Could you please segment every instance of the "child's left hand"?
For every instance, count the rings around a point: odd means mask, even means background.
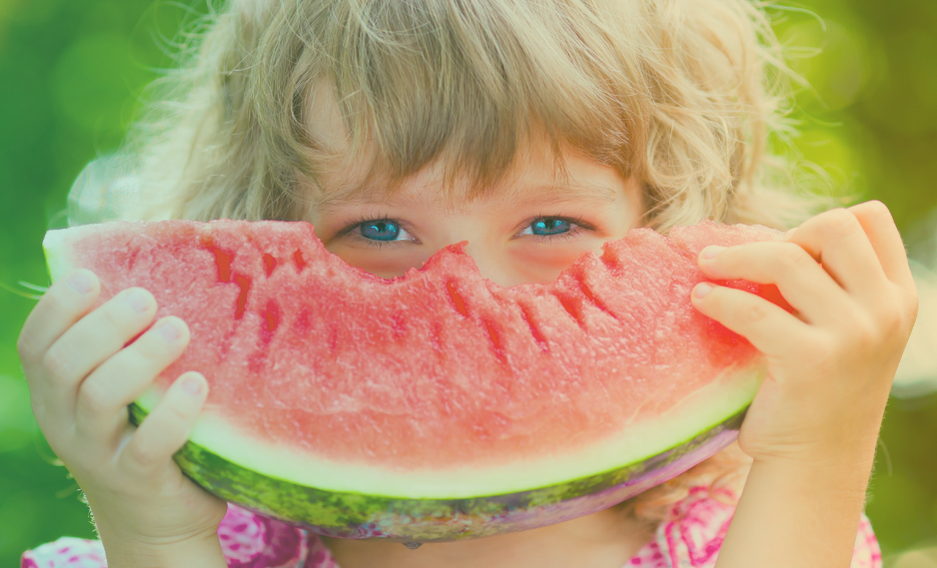
[[[868,476],[891,383],[916,317],[917,295],[902,240],[887,207],[875,201],[822,213],[789,233],[786,241],[764,242],[727,248],[709,247],[701,252],[698,265],[708,277],[718,280],[742,279],[776,286],[794,310],[792,314],[760,297],[733,288],[700,284],[693,290],[693,302],[698,310],[748,339],[767,359],[767,375],[747,414],[739,438],[740,447],[757,462],[786,461],[824,467],[864,469]]]

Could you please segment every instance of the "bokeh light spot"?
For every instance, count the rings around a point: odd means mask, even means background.
[[[54,92],[56,101],[63,114],[80,126],[88,130],[101,130],[105,132],[120,131],[125,126],[121,116],[124,105],[133,95],[132,86],[144,84],[149,73],[134,61],[131,55],[129,40],[124,36],[112,33],[81,37],[66,50],[57,63],[54,72]]]
[[[24,380],[5,375],[0,375],[0,453],[16,450],[23,447],[30,443],[37,428],[30,406],[30,398],[27,385]]]

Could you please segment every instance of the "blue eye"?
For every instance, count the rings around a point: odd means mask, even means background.
[[[555,235],[568,232],[571,228],[570,222],[564,219],[549,217],[537,219],[530,226],[531,234],[541,236]]]
[[[360,234],[365,238],[372,240],[383,241],[393,241],[397,239],[401,230],[399,225],[389,220],[363,222],[359,227]]]

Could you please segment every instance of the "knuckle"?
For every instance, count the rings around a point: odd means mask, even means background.
[[[114,409],[114,401],[112,396],[100,381],[89,378],[83,382],[79,390],[78,397],[79,403],[86,408],[93,414],[103,414]]]
[[[40,301],[43,309],[46,313],[61,313],[66,311],[70,311],[70,305],[62,296],[62,290],[61,286],[57,286],[58,282],[57,282],[43,295]],[[37,303],[37,309],[39,306]]]
[[[821,215],[822,222],[819,225],[818,229],[821,234],[837,237],[850,234],[856,231],[859,226],[858,220],[854,214],[843,208],[838,208],[826,212]]]
[[[131,358],[131,363],[138,371],[160,362],[165,358],[166,352],[166,346],[160,345],[161,341],[153,335],[152,329],[126,349]]]
[[[181,350],[178,345],[170,344],[161,338],[155,336],[152,330],[133,343],[128,349],[129,360],[127,365],[136,373],[153,373],[169,364],[178,355]]]
[[[746,323],[755,324],[763,321],[769,316],[767,308],[759,302],[752,302],[740,308],[740,316]]]
[[[780,247],[780,251],[778,255],[778,261],[788,270],[796,270],[804,268],[810,263],[814,261],[801,246],[795,244],[791,244]]]
[[[34,342],[30,333],[24,329],[17,338],[16,348],[21,360],[25,362],[33,362],[36,358],[36,353],[34,347]]]
[[[170,405],[165,409],[170,415],[172,419],[172,424],[174,424],[176,428],[189,422],[191,418],[190,413],[176,405]]]
[[[124,316],[122,307],[119,307],[113,303],[109,303],[98,310],[98,314],[104,325],[116,330],[122,331],[126,326],[125,318]]]
[[[915,291],[907,294],[906,304],[901,311],[902,321],[905,325],[906,329],[910,331],[916,322],[919,311],[919,297]]]
[[[132,461],[145,468],[150,467],[158,463],[159,459],[158,453],[151,445],[139,440],[135,440],[127,446],[127,451]]]
[[[853,318],[850,326],[852,339],[861,351],[866,352],[882,342],[883,337],[883,327],[876,322],[875,318],[865,314],[861,314]]]
[[[60,384],[66,383],[71,376],[71,369],[75,368],[75,362],[67,350],[62,345],[57,343],[50,347],[44,355],[42,359],[42,366],[45,370],[48,377],[53,383]]]
[[[897,295],[888,301],[882,301],[879,305],[879,311],[876,318],[880,320],[883,333],[886,337],[894,336],[905,337],[910,334],[916,320],[918,301],[916,295],[908,294],[906,298]]]

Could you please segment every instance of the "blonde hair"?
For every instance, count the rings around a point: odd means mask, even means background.
[[[790,72],[763,5],[745,0],[231,0],[205,20],[197,47],[188,52],[184,65],[156,85],[160,100],[132,134],[130,147],[140,158],[141,199],[127,216],[149,218],[303,219],[330,195],[319,174],[334,156],[320,132],[310,131],[307,120],[319,85],[330,87],[349,138],[350,155],[370,157],[369,176],[380,176],[390,187],[430,164],[441,163],[448,176],[467,175],[473,192],[483,195],[506,173],[535,129],[546,133],[557,158],[564,143],[642,183],[647,207],[644,224],[663,230],[707,218],[727,222],[758,223],[778,228],[790,227],[832,202],[809,187],[796,189],[791,158],[773,149],[790,134]],[[640,517],[655,518],[695,480],[710,482],[740,467],[744,459],[716,459],[631,503]]]

